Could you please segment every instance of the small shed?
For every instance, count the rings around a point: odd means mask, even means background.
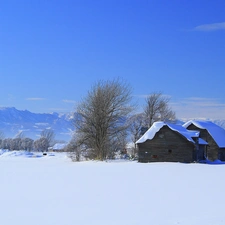
[[[200,132],[199,137],[208,143],[205,154],[207,159],[213,161],[218,159],[222,161],[225,161],[225,130],[221,127],[214,123],[210,121],[192,120],[190,120],[183,125],[183,127],[189,130],[197,130]]]
[[[198,160],[199,156],[199,146],[201,145],[203,146],[207,144],[205,141],[203,144],[201,140],[199,144],[199,131],[191,131],[180,125],[169,124],[162,122],[155,122],[140,139],[136,142],[138,149],[139,162],[192,162]]]

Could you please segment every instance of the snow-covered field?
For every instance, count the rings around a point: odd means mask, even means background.
[[[60,153],[43,157],[36,157],[16,152],[6,152],[0,156],[0,214],[0,224],[5,225],[125,225],[203,225],[225,225],[225,219],[225,181],[224,177],[225,171],[225,165],[186,164],[174,163],[153,163],[143,164],[129,161],[101,162],[87,162],[73,163],[65,155]]]

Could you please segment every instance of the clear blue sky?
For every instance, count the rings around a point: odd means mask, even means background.
[[[141,106],[144,101],[144,96],[156,91],[160,91],[171,97],[171,105],[180,118],[184,117],[225,118],[225,0],[208,1],[202,0],[161,0],[43,0],[0,0],[0,76],[1,80],[0,91],[0,106],[4,107],[13,106],[22,110],[26,109],[35,112],[66,112],[73,111],[76,103],[85,95],[95,81],[112,79],[119,77],[123,79],[133,87],[133,94]]]

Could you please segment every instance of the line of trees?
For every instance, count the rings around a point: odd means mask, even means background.
[[[14,138],[4,138],[4,135],[1,131],[0,136],[0,148],[4,149],[15,150],[24,150],[29,151],[33,150],[40,151],[47,151],[50,146],[54,144],[54,140],[55,134],[53,130],[49,129],[44,129],[40,134],[40,138],[39,138],[36,140],[30,139],[32,138],[25,137],[23,133],[21,132]]]
[[[78,162],[81,154],[85,153],[86,157],[97,160],[104,160],[114,158],[116,152],[125,150],[129,135],[130,139],[134,144],[146,130],[156,121],[175,121],[176,118],[175,113],[169,106],[170,98],[165,96],[160,92],[155,92],[148,95],[142,112],[134,114],[135,106],[131,104],[132,100],[131,88],[128,84],[117,79],[118,80],[106,81],[99,81],[95,83],[87,94],[76,107],[74,120],[75,134],[68,146],[69,150],[73,152],[76,156],[75,158]],[[134,147],[134,154],[136,153],[136,149]]]

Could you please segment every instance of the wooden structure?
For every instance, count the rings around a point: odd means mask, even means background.
[[[222,161],[225,161],[225,130],[211,121],[206,121],[193,120],[189,121],[183,125],[186,129],[191,130],[196,130],[200,132],[199,137],[206,141],[208,144],[205,151],[205,155],[207,159],[213,161],[218,159]]]
[[[139,162],[192,162],[197,160],[201,154],[199,154],[199,149],[204,148],[206,143],[200,142],[198,138],[199,136],[199,132],[193,131],[189,131],[185,128],[180,125],[168,124],[161,122],[155,122],[149,130],[136,142],[138,149]]]

